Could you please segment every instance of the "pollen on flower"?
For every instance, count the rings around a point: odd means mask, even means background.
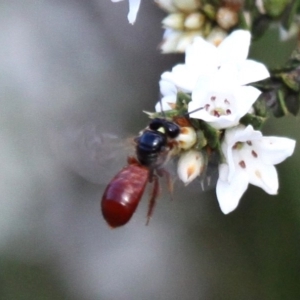
[[[226,114],[224,110],[225,109],[218,107],[220,108],[216,108],[211,111],[211,115],[218,117],[221,117],[219,116],[223,115],[227,114],[227,110],[226,112]]]
[[[225,104],[230,105],[230,103],[226,98],[224,101]]]
[[[213,110],[212,113],[213,116],[220,117],[220,114],[217,110]]]
[[[227,115],[230,115],[231,114],[231,110],[229,109],[227,109],[226,112]]]
[[[245,142],[250,146],[252,146],[252,142],[250,141]]]
[[[244,170],[246,168],[246,164],[244,160],[243,160],[239,162],[239,164]]]
[[[251,153],[253,157],[257,158],[258,154],[253,150],[252,149]]]
[[[216,99],[216,96],[211,96],[210,100],[213,101],[217,100]]]

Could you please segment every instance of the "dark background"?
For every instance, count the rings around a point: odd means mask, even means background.
[[[134,27],[127,23],[127,1],[113,4],[108,0],[85,0],[5,1],[0,2],[0,206],[0,300],[70,299],[74,300],[157,299],[229,299],[300,299],[300,198],[299,172],[300,168],[300,154],[297,146],[293,156],[279,166],[280,189],[278,196],[270,196],[254,186],[249,188],[236,211],[226,216],[219,209],[214,190],[200,194],[198,184],[194,183],[186,188],[177,181],[173,202],[165,192],[160,198],[149,226],[144,226],[147,207],[146,196],[129,224],[117,230],[109,229],[101,216],[99,202],[106,184],[125,163],[127,148],[123,145],[113,152],[100,141],[101,134],[108,133],[124,138],[136,135],[148,122],[143,110],[153,110],[159,94],[158,81],[162,72],[169,69],[183,57],[179,55],[160,55],[158,48],[162,34],[160,23],[165,14],[150,1],[142,1],[140,12]],[[274,67],[287,58],[294,45],[293,40],[285,44],[278,42],[277,28],[273,28],[265,39],[256,43],[252,49],[252,56]],[[300,138],[298,117],[288,117],[281,119],[270,119],[264,129],[265,134]],[[114,165],[104,157],[109,154],[116,157]]]

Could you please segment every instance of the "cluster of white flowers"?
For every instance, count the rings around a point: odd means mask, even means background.
[[[162,96],[162,105],[156,104],[156,111],[166,110],[174,108],[177,92],[182,91],[191,94],[192,100],[189,104],[188,109],[191,118],[202,120],[218,130],[224,130],[224,137],[221,146],[225,161],[219,165],[219,177],[216,190],[219,203],[222,211],[227,214],[236,208],[241,197],[247,188],[249,183],[260,187],[270,194],[276,194],[278,189],[278,177],[274,165],[281,162],[293,153],[295,146],[295,141],[287,138],[273,137],[264,137],[260,131],[254,130],[251,125],[245,126],[239,124],[240,119],[251,110],[252,106],[261,93],[258,89],[247,84],[269,78],[269,72],[263,64],[247,59],[251,38],[250,32],[243,30],[237,30],[231,34],[217,47],[199,37],[195,38],[193,44],[187,48],[184,64],[180,64],[174,67],[171,72],[162,73],[160,84]],[[190,182],[200,174],[203,167],[199,158],[199,152],[189,149],[179,161],[178,168],[178,174],[181,180],[186,184]]]
[[[257,88],[247,85],[265,79],[270,76],[266,67],[262,64],[247,58],[252,35],[246,30],[236,30],[227,37],[223,36],[221,43],[212,43],[197,35],[192,37],[193,42],[184,43],[185,57],[185,63],[176,65],[171,72],[165,72],[161,75],[160,90],[162,97],[161,101],[155,105],[156,112],[167,111],[176,108],[177,94],[183,92],[191,95],[191,102],[187,105],[190,118],[201,120],[223,133],[221,148],[224,159],[219,166],[219,176],[216,189],[217,196],[221,210],[226,214],[234,210],[250,183],[261,188],[271,195],[276,194],[278,190],[278,179],[277,172],[274,166],[293,154],[295,146],[295,141],[289,138],[275,137],[264,137],[260,131],[254,129],[251,125],[245,126],[240,124],[240,119],[251,111],[253,105],[261,93]],[[195,135],[191,139],[188,134],[177,138],[179,142],[188,145],[181,154],[178,163],[178,176],[186,185],[202,173],[205,162],[201,152],[192,148],[190,144],[190,139],[195,140]],[[175,0],[155,0],[159,5],[167,11],[174,14],[172,20],[165,20],[165,22],[178,21],[179,16],[175,14],[180,5],[191,7],[199,5],[199,2],[193,0],[185,2],[178,0],[174,6]],[[130,23],[134,23],[140,4],[140,0],[129,0],[130,9],[128,17]],[[166,31],[168,36],[170,39],[170,32]],[[122,0],[111,0],[117,2]]]

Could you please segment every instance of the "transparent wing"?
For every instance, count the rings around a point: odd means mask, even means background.
[[[202,191],[206,191],[215,188],[219,175],[218,170],[219,160],[220,162],[219,157],[217,153],[213,152],[209,157],[208,163],[204,172],[199,178],[200,184]]]
[[[78,174],[87,180],[99,184],[107,184],[116,174],[120,170],[127,164],[127,159],[128,155],[132,155],[134,150],[132,139],[125,139],[113,134],[104,132],[98,127],[94,125],[84,125],[77,128],[69,128],[50,133],[51,148],[57,159],[70,170]]]
[[[133,138],[123,138],[114,134],[103,132],[99,126],[85,124],[82,126],[66,128],[50,132],[51,149],[58,161],[71,171],[74,172],[89,181],[98,184],[107,184],[127,163],[127,157],[134,155],[134,147]],[[219,159],[215,154],[210,155],[208,164],[204,172],[199,178],[201,191],[205,191],[215,188],[218,177],[218,163]],[[177,177],[177,166],[178,158],[176,157],[168,162],[164,167],[173,179]]]

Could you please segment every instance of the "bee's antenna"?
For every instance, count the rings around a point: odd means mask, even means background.
[[[198,108],[190,112],[185,113],[184,116],[187,116],[198,111],[203,109],[205,107],[201,107],[199,108]]]

